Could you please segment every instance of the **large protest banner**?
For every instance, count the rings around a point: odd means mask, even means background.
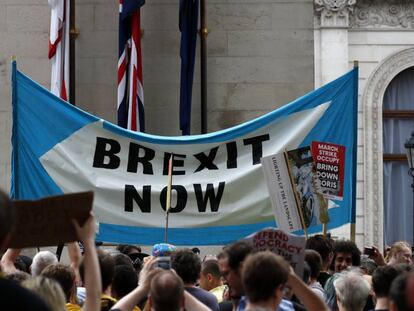
[[[12,80],[13,90],[12,177],[11,196],[15,199],[36,199],[46,196],[85,191],[94,191],[94,212],[100,224],[98,240],[112,242],[151,244],[163,241],[164,234],[166,186],[170,153],[174,153],[173,183],[172,188],[173,193],[169,224],[169,242],[178,245],[209,245],[229,243],[266,227],[276,225],[260,162],[261,157],[310,145],[312,141],[325,141],[346,147],[343,195],[343,200],[336,202],[339,207],[330,210],[330,229],[352,222],[354,218],[355,194],[357,90],[357,68],[323,87],[304,96],[281,108],[256,119],[232,128],[209,134],[180,137],[164,137],[128,131],[85,112],[58,98],[17,70],[14,62]],[[309,232],[321,231],[320,225],[310,228]]]

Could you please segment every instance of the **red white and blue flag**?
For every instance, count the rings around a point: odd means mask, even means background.
[[[51,92],[56,95],[67,101],[69,92],[69,20],[70,0],[48,0],[49,5],[51,8],[51,22],[50,27],[49,50],[48,56],[52,63],[51,76]]]
[[[118,125],[131,130],[145,132],[144,106],[143,80],[142,73],[141,40],[140,32],[140,7],[146,2],[143,0],[120,0],[119,11],[119,48],[118,71]]]

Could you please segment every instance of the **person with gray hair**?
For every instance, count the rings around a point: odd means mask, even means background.
[[[364,309],[368,296],[369,296],[371,287],[368,281],[361,274],[356,271],[346,271],[341,273],[334,283],[339,311],[361,311]]]
[[[31,267],[31,272],[32,276],[36,276],[40,275],[43,270],[48,266],[54,264],[58,262],[56,255],[49,251],[39,251],[33,258],[32,264]]]

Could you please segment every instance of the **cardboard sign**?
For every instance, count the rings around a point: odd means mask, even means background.
[[[312,151],[318,178],[320,181],[321,190],[324,197],[337,200],[342,200],[344,191],[344,182],[345,160],[345,146],[329,143],[314,141],[312,144]]]
[[[285,233],[284,231],[273,228],[266,228],[251,235],[246,238],[247,241],[252,244],[252,245],[256,251],[263,251],[268,250],[273,252],[278,255],[282,256],[287,261],[288,261],[295,271],[296,275],[302,276],[303,272],[304,261],[306,240],[304,237],[297,236]]]
[[[14,201],[14,206],[16,213],[16,223],[9,247],[14,248],[19,248],[43,246],[53,246],[77,240],[77,236],[74,228],[71,219],[76,219],[80,225],[84,224],[88,217],[92,209],[93,199],[93,192],[78,193],[49,197],[40,200],[28,201]]]

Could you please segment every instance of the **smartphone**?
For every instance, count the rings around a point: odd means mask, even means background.
[[[162,269],[167,270],[171,269],[171,262],[170,257],[158,257],[157,266]]]
[[[374,248],[370,247],[364,247],[364,249],[363,253],[366,255],[370,256],[374,255],[375,251],[374,252]]]

